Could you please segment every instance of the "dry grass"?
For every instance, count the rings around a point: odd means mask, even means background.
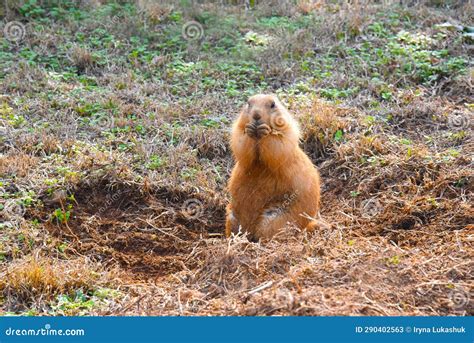
[[[35,256],[17,260],[1,272],[0,293],[6,304],[4,305],[11,311],[23,311],[30,308],[42,309],[47,307],[61,295],[73,295],[79,290],[85,293],[92,291],[104,284],[104,276],[98,273],[95,266],[90,263],[87,258],[75,258],[67,261],[63,261],[49,257],[42,257],[36,252]]]

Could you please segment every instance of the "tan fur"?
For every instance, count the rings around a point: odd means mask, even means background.
[[[320,198],[320,181],[318,172],[310,160],[299,146],[300,133],[297,123],[287,110],[274,95],[261,95],[252,96],[242,110],[232,129],[231,147],[236,163],[227,187],[231,195],[231,202],[227,208],[226,231],[227,236],[240,230],[248,232],[252,239],[270,238],[290,222],[312,231],[316,226],[316,222],[306,217],[314,218],[318,215]]]

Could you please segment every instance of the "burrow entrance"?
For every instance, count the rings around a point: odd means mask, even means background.
[[[185,269],[195,267],[190,256],[200,238],[218,237],[224,233],[225,201],[221,198],[189,193],[178,189],[164,187],[145,191],[139,185],[111,184],[102,182],[95,184],[83,184],[73,190],[74,198],[62,199],[58,201],[46,201],[41,213],[33,214],[42,220],[50,233],[62,240],[67,241],[73,251],[105,263],[118,263],[138,278],[154,278],[167,275]]]

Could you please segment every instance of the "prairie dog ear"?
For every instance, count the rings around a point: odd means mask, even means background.
[[[270,93],[269,95],[274,98],[275,101],[281,103],[281,102],[277,94],[273,93]]]
[[[244,112],[246,112],[249,108],[250,107],[250,103],[249,98],[241,107],[241,113]]]

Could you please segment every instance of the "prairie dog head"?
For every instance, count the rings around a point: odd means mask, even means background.
[[[297,123],[282,103],[278,99],[275,95],[267,94],[258,94],[249,98],[241,113],[240,117],[241,125],[244,127],[248,127],[263,128],[253,137],[259,139],[269,135],[289,135],[299,137],[299,129]]]

